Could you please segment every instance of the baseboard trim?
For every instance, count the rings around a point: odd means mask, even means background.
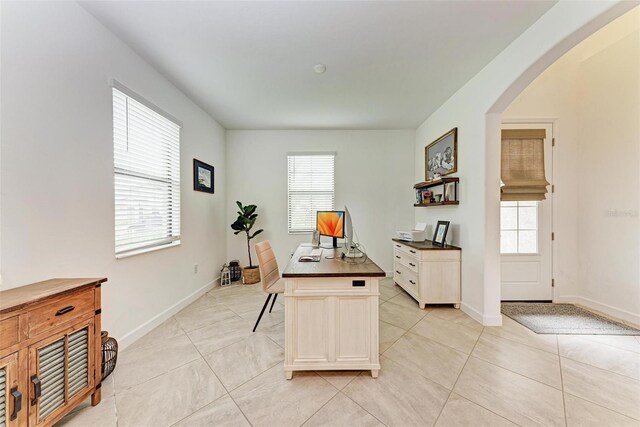
[[[388,277],[393,277],[393,271],[385,271],[385,276]]]
[[[578,305],[590,310],[600,313],[615,320],[620,321],[636,328],[640,328],[640,315],[606,304],[601,303],[591,299],[575,295],[566,295],[555,298],[554,302],[561,303],[570,303]]]
[[[220,277],[218,277],[176,303],[169,307],[138,327],[118,339],[118,345],[121,351],[126,348],[145,335],[175,314],[215,287],[219,282]]]
[[[484,315],[479,311],[466,303],[462,302],[461,305],[461,310],[468,315],[473,319],[484,326],[502,326],[502,316],[490,316]]]

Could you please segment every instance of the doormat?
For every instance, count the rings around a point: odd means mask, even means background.
[[[538,334],[598,335],[640,335],[640,330],[597,314],[571,304],[537,303],[501,303],[501,312],[512,319]]]

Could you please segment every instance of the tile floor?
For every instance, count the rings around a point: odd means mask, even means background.
[[[272,314],[265,314],[256,334],[251,331],[265,297],[259,285],[215,288],[121,353],[115,373],[104,382],[102,403],[94,408],[86,402],[58,424],[66,426],[352,426],[508,426],[513,425],[640,426],[640,336],[571,336],[537,335],[505,316],[503,327],[483,327],[460,311],[447,306],[422,309],[388,278],[381,285],[380,322],[381,371],[378,379],[371,378],[369,372],[319,372],[295,373],[293,381],[287,381],[282,370],[284,337],[282,300],[278,300]]]

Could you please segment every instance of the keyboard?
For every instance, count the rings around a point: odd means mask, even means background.
[[[320,257],[322,254],[322,249],[316,248],[318,249],[314,249],[311,251],[309,256],[316,257]]]

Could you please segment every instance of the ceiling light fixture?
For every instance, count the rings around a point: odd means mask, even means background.
[[[325,65],[320,63],[321,64],[316,64],[313,68],[316,73],[321,74],[325,72],[326,71],[326,67]]]

